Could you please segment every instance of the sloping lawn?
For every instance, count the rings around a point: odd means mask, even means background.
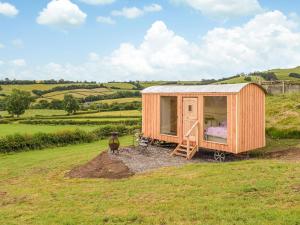
[[[40,132],[46,133],[50,133],[60,131],[71,130],[82,129],[80,130],[90,131],[94,130],[100,126],[94,126],[82,125],[78,126],[74,125],[37,125],[17,124],[0,124],[0,137],[8,135],[17,134],[15,133],[24,134],[32,134]]]
[[[215,163],[202,163],[187,165],[180,168],[162,168],[153,172],[136,175],[128,179],[118,180],[92,179],[70,179],[64,177],[65,172],[77,165],[86,162],[98,154],[102,150],[106,148],[107,141],[36,151],[6,155],[0,154],[0,224],[299,224],[300,218],[300,164],[289,162],[270,160],[252,160],[219,164]],[[120,142],[126,146],[132,142],[132,137],[123,137]]]

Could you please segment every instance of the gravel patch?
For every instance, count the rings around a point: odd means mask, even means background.
[[[186,164],[198,162],[203,161],[200,159],[186,160],[185,158],[176,156],[171,156],[170,154],[174,149],[170,149],[159,147],[150,146],[147,150],[142,150],[139,148],[121,148],[119,154],[114,154],[110,153],[111,157],[119,160],[123,161],[126,166],[134,173],[140,173],[152,170],[163,167],[177,166],[181,166]]]

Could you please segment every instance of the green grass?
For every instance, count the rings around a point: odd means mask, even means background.
[[[141,112],[137,110],[125,110],[123,111],[117,111],[99,112],[86,114],[72,115],[71,114],[70,118],[75,117],[82,117],[86,118],[93,117],[98,116],[96,117],[113,116],[141,116]]]
[[[113,82],[115,83],[105,83],[105,86],[110,87],[116,87],[122,89],[133,89],[135,86],[129,83],[117,82]]]
[[[251,81],[247,81],[246,82],[245,77],[241,76],[239,77],[238,77],[222,81],[218,82],[215,83],[220,84],[220,83],[225,84],[231,84],[240,83],[255,82],[260,82],[258,81],[262,79],[263,81],[264,79],[257,76],[249,76],[251,77]]]
[[[31,84],[27,85],[2,85],[0,86],[4,89],[0,92],[8,94],[14,89],[17,89],[31,92],[33,90],[48,90],[57,86],[64,86],[73,85],[71,84]]]
[[[23,118],[28,117],[33,117],[38,115],[45,116],[62,115],[66,115],[67,113],[63,110],[59,110],[41,109],[28,109],[30,110],[26,110],[24,114],[19,117]],[[8,112],[6,111],[0,111],[0,115],[3,116],[9,116]]]
[[[0,124],[0,136],[2,136],[14,134],[18,133],[21,134],[32,134],[40,132],[46,133],[50,133],[58,131],[66,130],[70,130],[81,129],[81,130],[90,131],[95,129],[100,126],[82,125],[78,126],[72,125],[37,125],[17,124]]]
[[[266,127],[274,127],[278,129],[299,129],[300,125],[300,93],[291,93],[289,94],[284,94],[271,96],[267,96],[266,101]]]
[[[121,98],[117,99],[111,99],[101,100],[93,102],[94,103],[105,103],[109,104],[118,103],[127,103],[137,101],[141,101],[141,98]]]
[[[288,75],[291,73],[296,73],[300,74],[300,67],[294,67],[296,68],[284,69],[276,69],[270,70],[270,72],[274,72],[276,75],[278,79],[283,80],[287,80],[300,81],[300,79],[298,78],[289,77]]]
[[[87,144],[83,144],[39,151],[31,151],[8,155],[0,154],[0,191],[8,193],[0,198],[0,224],[297,224],[300,219],[300,211],[299,178],[300,169],[299,164],[281,161],[269,160],[254,160],[226,163],[205,163],[193,164],[177,168],[164,168],[122,180],[88,179],[73,179],[65,178],[64,174],[73,167],[84,163],[96,156],[101,150],[106,148],[108,141],[104,141]],[[126,146],[132,142],[131,137],[121,137],[121,143]]]

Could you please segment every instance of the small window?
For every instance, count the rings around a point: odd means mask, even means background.
[[[160,133],[162,134],[173,135],[177,135],[177,97],[167,97],[165,96],[160,98]]]
[[[220,143],[227,143],[227,97],[225,96],[205,96],[204,99],[204,140]]]
[[[192,112],[192,105],[189,105],[188,107],[188,111],[191,112]]]

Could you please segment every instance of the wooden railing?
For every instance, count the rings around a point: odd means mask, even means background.
[[[190,152],[190,138],[192,131],[196,128],[197,128],[196,131],[195,137],[196,139],[196,145],[198,148],[198,135],[199,137],[198,132],[199,129],[198,128],[199,121],[197,120],[186,134],[185,136],[187,139],[187,156],[189,156]]]

